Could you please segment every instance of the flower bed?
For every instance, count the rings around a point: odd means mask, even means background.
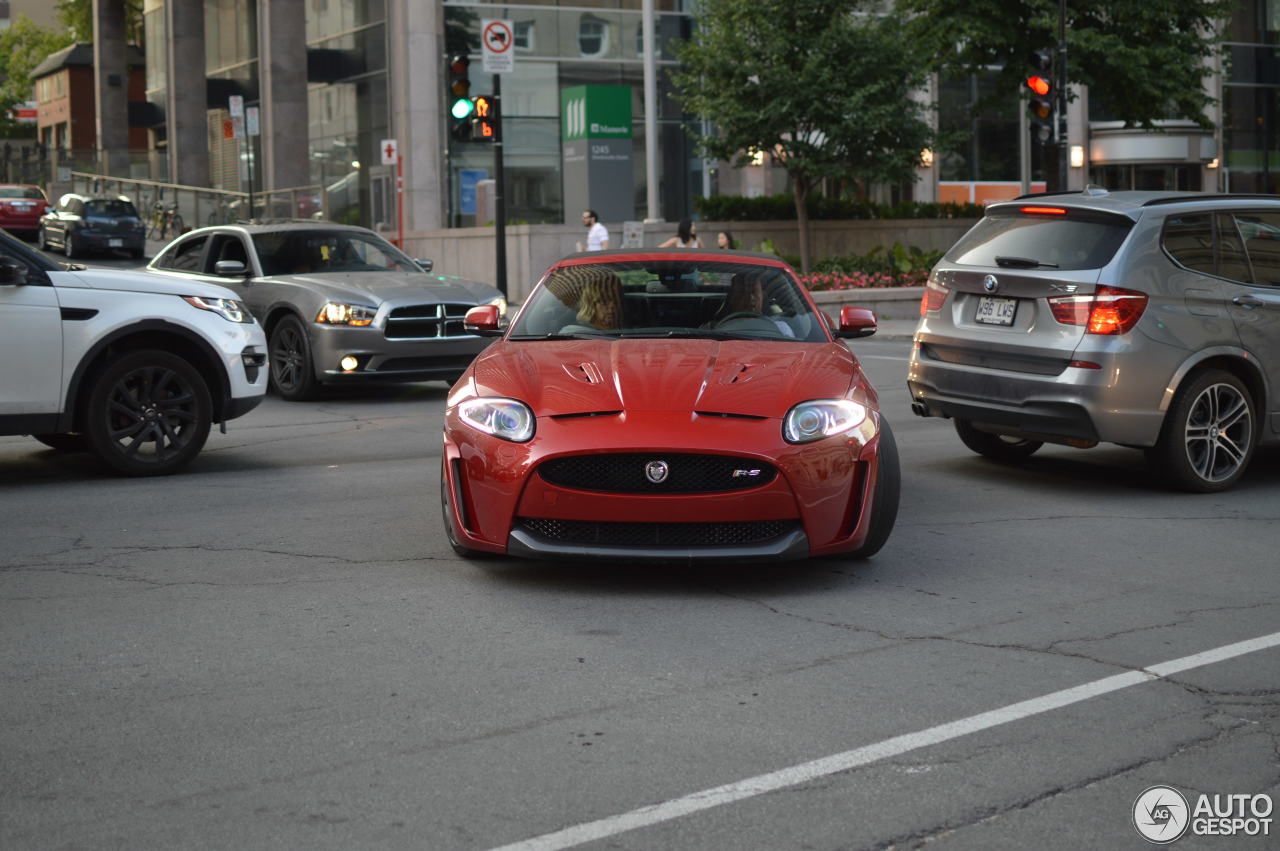
[[[915,287],[923,286],[928,278],[929,269],[923,269],[894,274],[883,272],[870,273],[856,272],[813,273],[799,277],[799,281],[812,291],[851,290],[857,289]]]

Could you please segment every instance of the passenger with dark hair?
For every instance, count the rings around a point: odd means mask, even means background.
[[[701,248],[705,246],[697,235],[696,227],[691,220],[685,219],[679,223],[676,236],[665,241],[658,247],[665,248],[673,247],[692,248]]]

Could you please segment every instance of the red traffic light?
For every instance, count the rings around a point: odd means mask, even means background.
[[[450,66],[450,70],[453,74],[460,75],[466,74],[469,68],[470,61],[469,58],[463,55],[457,55],[451,58]]]
[[[1025,83],[1027,87],[1033,91],[1037,95],[1044,96],[1048,94],[1052,87],[1050,82],[1047,78],[1037,75],[1031,75],[1026,78]]]

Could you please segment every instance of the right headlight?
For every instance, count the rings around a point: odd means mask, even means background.
[[[353,304],[329,302],[324,305],[315,319],[316,323],[362,327],[372,324],[377,312],[375,308]]]
[[[530,408],[519,400],[491,397],[471,398],[458,406],[459,417],[469,425],[485,433],[514,442],[526,442],[533,437],[535,429],[535,418]]]
[[[863,405],[846,399],[828,399],[802,402],[792,407],[785,416],[783,424],[783,437],[788,443],[800,444],[812,442],[831,436],[845,433],[856,428],[866,420],[867,410]]]

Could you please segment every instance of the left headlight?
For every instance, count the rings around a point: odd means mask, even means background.
[[[372,324],[377,312],[375,308],[355,304],[328,302],[323,306],[316,317],[315,321],[322,324],[343,325],[358,327],[364,327]]]
[[[206,298],[198,296],[183,296],[184,300],[193,306],[203,310],[214,312],[231,322],[246,324],[254,323],[254,319],[242,302],[233,299],[213,298]]]
[[[504,296],[500,296],[481,303],[485,305],[496,305],[498,308],[500,317],[506,316],[508,308],[508,304],[507,300]]]
[[[783,437],[787,442],[799,444],[811,442],[850,431],[863,423],[867,415],[867,410],[863,405],[843,399],[805,401],[794,406],[788,411],[783,424]]]
[[[525,442],[533,438],[535,427],[535,419],[530,408],[518,400],[502,398],[474,398],[460,404],[458,410],[459,415],[464,422],[481,431],[503,439],[515,442]]]

